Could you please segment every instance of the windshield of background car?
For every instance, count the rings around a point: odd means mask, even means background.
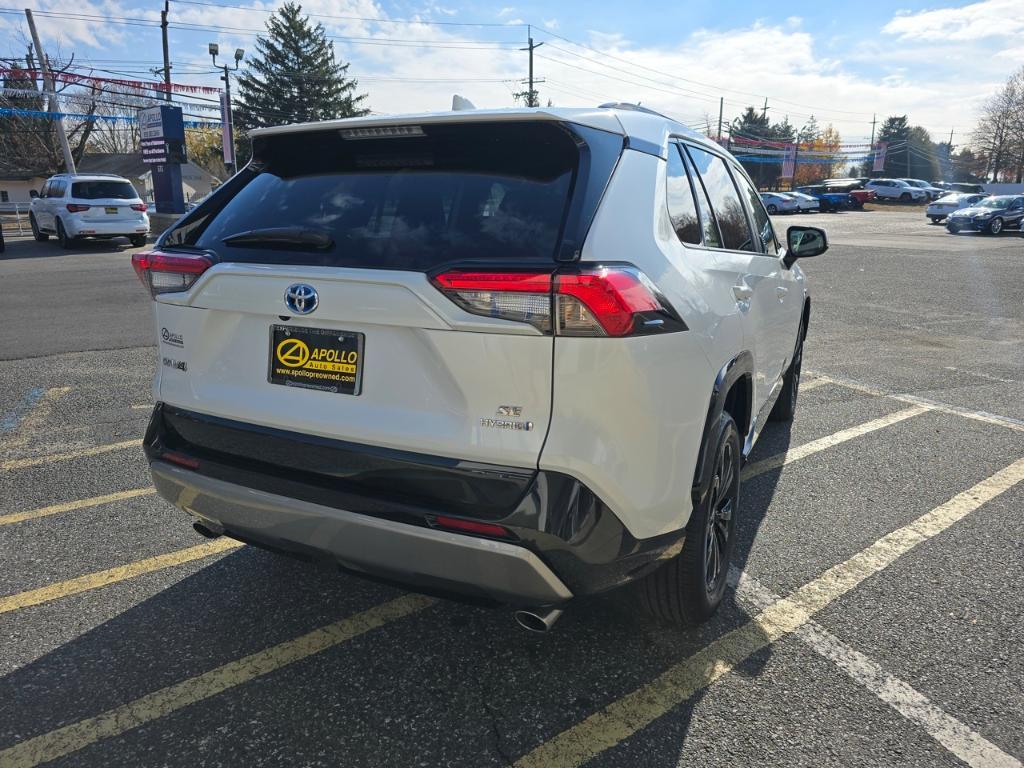
[[[235,189],[223,190],[186,217],[162,244],[191,246],[212,251],[218,261],[303,264],[426,271],[446,263],[462,261],[551,262],[556,254],[571,195],[582,194],[584,215],[591,216],[622,148],[622,136],[551,121],[424,125],[416,135],[348,138],[339,130],[288,133],[256,139],[253,163]],[[270,228],[325,233],[333,243],[326,248],[278,247],[257,242],[225,244],[235,234]],[[576,185],[582,145],[589,154],[587,178]]]
[[[132,184],[126,181],[94,180],[92,181],[79,181],[72,184],[71,196],[75,199],[93,200],[100,199],[120,199],[129,200],[138,198],[138,195]]]
[[[1003,197],[995,197],[989,198],[979,201],[974,205],[977,207],[1000,209],[1007,208],[1012,204],[1015,198],[1011,196],[1005,196]]]

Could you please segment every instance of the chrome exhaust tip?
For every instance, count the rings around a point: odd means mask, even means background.
[[[514,612],[514,618],[520,627],[528,631],[539,633],[545,633],[550,631],[557,620],[561,617],[563,610],[556,608],[550,609],[541,609],[536,611],[523,609]]]

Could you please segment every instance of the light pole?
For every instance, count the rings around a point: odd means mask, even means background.
[[[224,156],[225,166],[230,176],[235,172],[235,157],[230,85],[230,69],[228,64],[222,65],[223,73],[221,78],[225,85],[222,108]],[[217,66],[217,57],[219,53],[219,44],[210,42],[208,49],[213,61],[214,66]],[[244,56],[244,50],[238,47],[234,54],[234,70],[238,70],[240,63]]]

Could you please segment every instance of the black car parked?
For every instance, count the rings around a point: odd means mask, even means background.
[[[946,226],[950,233],[956,234],[962,231],[975,231],[998,234],[1005,228],[1014,228],[1021,229],[1024,224],[1024,195],[1003,195],[985,198],[968,208],[958,210],[949,215]]]

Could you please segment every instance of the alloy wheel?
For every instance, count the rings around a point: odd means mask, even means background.
[[[992,220],[989,226],[990,234],[999,234],[1003,228],[1003,224],[1002,219],[997,217]]]
[[[728,554],[737,495],[735,490],[737,466],[737,457],[732,444],[726,440],[722,446],[716,459],[715,472],[709,494],[710,505],[705,530],[705,589],[710,596],[719,590],[728,570]]]

